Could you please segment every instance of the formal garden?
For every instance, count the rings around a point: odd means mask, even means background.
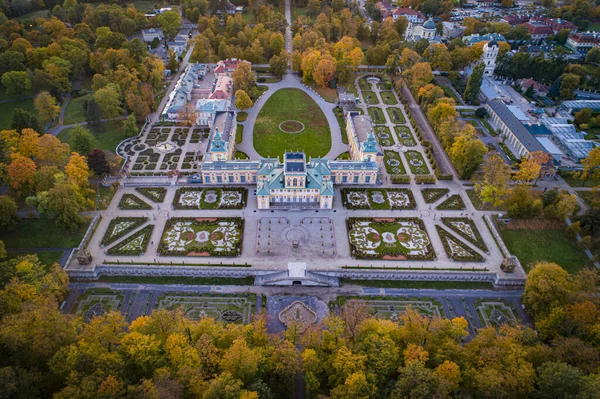
[[[430,172],[422,155],[419,151],[410,150],[405,152],[404,154],[407,160],[410,169],[413,174],[420,175],[428,175]]]
[[[386,111],[387,111],[389,117],[391,122],[394,124],[405,124],[406,120],[403,113],[401,109],[396,107],[388,107]]]
[[[437,201],[449,193],[449,189],[445,188],[426,188],[421,190],[421,192],[426,203],[430,204],[435,202]]]
[[[466,209],[466,206],[462,198],[459,194],[454,194],[450,196],[444,201],[435,208],[438,210],[462,210]]]
[[[109,255],[118,256],[120,255],[125,256],[139,256],[144,254],[146,250],[150,240],[154,226],[152,225],[147,225],[147,226],[128,236],[126,238],[110,248],[105,252]]]
[[[389,128],[386,126],[375,126],[374,128],[379,144],[384,147],[389,147],[394,145],[394,141]]]
[[[122,292],[106,288],[94,288],[87,291],[81,295],[78,296],[74,305],[71,309],[71,313],[76,314],[81,314],[86,322],[91,321],[94,317],[101,316],[110,311],[120,311],[124,304],[124,296]]]
[[[383,189],[361,188],[342,188],[341,192],[342,196],[342,203],[345,208],[354,210],[361,209],[385,210],[392,209],[415,209],[416,205],[414,197],[410,189]]]
[[[304,151],[308,157],[323,157],[330,151],[332,141],[328,122],[319,105],[304,91],[290,88],[278,90],[272,94],[258,114],[253,130],[255,150],[263,157],[278,156],[289,150]],[[282,123],[292,120],[304,126],[304,130],[291,132],[281,130]],[[289,125],[283,125],[285,129]]]
[[[128,234],[135,230],[148,221],[148,217],[117,217],[112,219],[109,224],[101,241],[101,245],[104,246],[109,245]]]
[[[385,124],[386,120],[382,109],[377,107],[369,107],[368,109],[368,113],[374,125],[375,124]]]
[[[409,127],[407,126],[394,126],[395,130],[398,140],[398,142],[402,145],[409,147],[415,146],[418,144],[417,143],[412,134]]]
[[[129,193],[124,193],[117,207],[122,210],[148,210],[152,209],[152,205],[149,204],[137,196]]]
[[[148,199],[155,203],[161,203],[164,201],[167,191],[166,187],[136,187],[135,190],[144,196]]]
[[[352,256],[358,259],[404,260],[408,259],[419,260],[434,260],[435,254],[423,221],[417,218],[349,218],[346,220]]]
[[[481,262],[485,259],[481,255],[471,248],[461,240],[456,237],[440,226],[436,224],[436,229],[444,247],[446,253],[449,258],[456,261],[471,262]]]
[[[452,218],[448,217],[442,217],[441,220],[443,224],[469,242],[477,247],[483,251],[488,252],[488,249],[478,229],[473,220],[465,217]]]
[[[517,322],[516,311],[511,304],[510,304],[504,299],[478,299],[474,305],[481,324],[486,327],[500,327],[506,324],[512,324]]]
[[[395,322],[399,322],[400,316],[405,313],[409,307],[424,316],[431,317],[445,317],[445,313],[442,304],[436,299],[425,297],[414,298],[404,297],[369,297],[367,298],[338,296],[335,301],[331,302],[331,306],[336,306],[342,309],[348,301],[359,301],[368,307],[371,311],[375,318],[382,320],[389,320]]]
[[[382,91],[379,93],[381,97],[384,104],[389,105],[396,105],[397,103],[396,97],[392,91]]]
[[[234,257],[241,254],[242,240],[244,221],[240,218],[170,218],[166,223],[157,252],[163,256],[219,256]]]
[[[182,187],[177,189],[173,201],[173,207],[176,209],[241,209],[245,207],[247,202],[247,189],[240,187],[216,188]]]
[[[379,103],[377,96],[374,91],[364,90],[366,91],[362,91],[362,93],[365,103],[369,105],[375,105]]]
[[[407,173],[400,155],[396,151],[388,150],[384,150],[384,165],[388,174],[394,175],[405,174]]]
[[[256,302],[256,294],[230,295],[198,294],[171,292],[160,295],[156,300],[155,309],[159,310],[178,311],[182,311],[185,316],[192,320],[199,320],[205,317],[213,318],[217,322],[240,324],[246,324],[250,322]]]

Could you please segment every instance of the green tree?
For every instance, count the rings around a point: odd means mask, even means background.
[[[83,106],[84,113],[86,116],[86,120],[90,126],[91,125],[99,124],[103,118],[101,109],[94,97],[84,101]]]
[[[75,230],[79,225],[83,223],[83,218],[78,214],[86,209],[86,200],[82,195],[78,187],[73,182],[65,181],[56,184],[53,188],[48,191],[48,208],[50,212],[45,215],[53,219],[58,226],[68,230]]]
[[[269,61],[269,73],[277,77],[281,78],[285,73],[288,67],[288,57],[287,52],[283,51],[280,55],[274,55]]]
[[[177,58],[177,54],[173,50],[169,50],[169,55],[168,62],[166,68],[170,70],[173,73],[177,72],[179,68],[179,63]]]
[[[595,46],[590,49],[586,55],[585,59],[586,63],[596,64],[600,64],[600,47]]]
[[[483,81],[483,76],[485,68],[485,63],[480,63],[474,67],[472,73],[468,79],[466,88],[463,96],[466,101],[470,103],[474,102],[476,100],[480,90],[481,85]]]
[[[2,195],[0,198],[0,229],[12,230],[18,225],[19,219],[17,215],[18,208],[14,200],[10,197],[6,195]]]
[[[123,114],[123,109],[121,106],[121,97],[119,87],[115,84],[108,84],[108,85],[94,92],[94,99],[97,103],[101,110],[104,117],[111,119]]]
[[[6,72],[1,78],[2,82],[6,89],[7,94],[17,96],[22,99],[24,95],[29,93],[32,87],[31,80],[27,74],[27,72],[17,71]]]
[[[123,122],[123,126],[122,129],[126,136],[127,137],[133,137],[137,135],[138,135],[139,131],[136,118],[134,114],[130,114]]]
[[[179,12],[173,11],[165,11],[158,16],[158,21],[164,32],[166,37],[170,38],[174,37],[181,27],[181,18]]]
[[[32,113],[20,108],[16,108],[13,112],[11,122],[11,128],[18,131],[22,131],[24,129],[32,129],[37,132],[43,131],[38,117]]]
[[[72,128],[69,134],[69,141],[71,148],[79,153],[79,154],[84,155],[88,154],[95,146],[95,139],[89,130],[84,127],[80,125],[76,125],[76,126]]]
[[[561,75],[560,92],[560,97],[564,99],[570,99],[574,97],[574,90],[578,88],[580,83],[580,76],[572,73],[565,73]]]

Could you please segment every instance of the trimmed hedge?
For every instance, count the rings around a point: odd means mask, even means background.
[[[154,226],[155,225],[148,225],[136,233],[132,235],[117,245],[109,249],[107,252],[108,255],[119,255],[138,256],[144,254],[148,245]],[[141,236],[145,236],[142,244],[142,248],[136,251],[126,250],[123,248],[135,239],[139,238]]]
[[[459,261],[470,262],[483,262],[484,258],[479,254],[474,251],[461,241],[457,239],[439,225],[436,225],[436,228],[444,247],[445,251],[450,259]],[[447,237],[449,238],[462,248],[469,252],[472,256],[459,256],[452,253],[450,246],[447,241]]]
[[[117,217],[112,219],[109,224],[101,241],[101,245],[106,245],[111,244],[148,221],[148,217]],[[121,222],[134,222],[134,224],[121,231],[115,235],[111,234],[114,228]]]

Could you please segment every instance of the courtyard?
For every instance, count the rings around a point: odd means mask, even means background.
[[[324,157],[330,151],[332,140],[328,122],[323,112],[317,103],[307,94],[301,90],[288,88],[277,90],[271,96],[260,110],[253,129],[253,140],[255,149],[262,157],[279,157],[287,150],[304,151],[308,157]]]

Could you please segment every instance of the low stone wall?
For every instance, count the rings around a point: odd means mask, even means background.
[[[95,231],[97,225],[101,219],[101,217],[97,215],[98,216],[94,216],[85,234],[78,247],[72,249],[70,254],[64,266],[66,270],[70,264],[73,260],[74,256],[81,250],[87,247],[88,243],[92,236]]]

